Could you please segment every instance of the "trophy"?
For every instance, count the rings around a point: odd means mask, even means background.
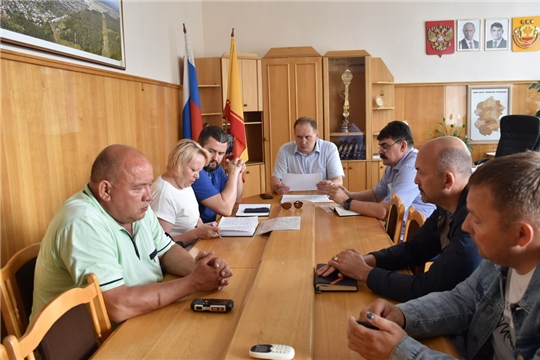
[[[349,107],[350,109],[349,102],[349,86],[353,78],[351,71],[347,69],[341,76],[341,78],[345,86],[343,97],[344,102],[343,107],[343,120],[341,126],[340,132],[345,132],[345,133],[349,132]]]

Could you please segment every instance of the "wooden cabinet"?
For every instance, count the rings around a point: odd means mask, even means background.
[[[344,186],[350,191],[356,192],[361,191],[367,189],[368,183],[368,176],[367,168],[368,162],[362,161],[343,161],[342,164],[345,176],[343,180]]]
[[[376,138],[380,130],[391,121],[395,120],[395,107],[394,84],[394,78],[384,63],[382,59],[378,58],[371,58],[368,62],[369,75],[368,84],[371,88],[371,101],[367,111],[371,110],[372,146],[370,147],[372,155],[378,155],[377,149],[378,145]],[[377,105],[377,99],[379,103]]]
[[[245,176],[244,188],[243,193],[243,198],[247,197],[265,192],[265,171],[264,164],[259,164],[257,165],[248,165],[246,169]]]
[[[345,175],[343,182],[345,187],[349,190],[355,192],[374,188],[380,180],[385,168],[381,161],[342,161],[342,164]]]
[[[262,102],[262,74],[261,61],[256,55],[246,54],[238,54],[238,63],[244,110],[246,112],[257,112],[262,111],[263,107]],[[223,91],[222,101],[224,105],[227,97],[228,85],[229,53],[222,55],[221,61],[222,77],[221,83]]]
[[[378,183],[382,177],[385,169],[385,165],[380,161],[366,161],[367,166],[366,181],[366,189],[373,189]]]
[[[220,58],[198,58],[194,60],[197,72],[197,77],[199,88],[199,92],[201,107],[203,126],[209,125],[222,126],[222,110],[223,112],[222,100],[221,73]]]
[[[386,124],[394,119],[394,88],[393,77],[381,59],[372,57],[365,50],[354,50],[350,51],[331,51],[326,53],[323,58],[324,102],[324,138],[334,142],[338,147],[346,175],[345,184],[352,191],[359,191],[372,188],[378,183],[384,171],[384,165],[373,157],[377,154],[378,143],[376,139],[378,133]],[[341,76],[347,70],[351,71],[352,79],[348,87],[349,114],[348,119],[349,131],[343,131],[344,113],[344,98],[345,86]]]
[[[323,106],[322,57],[312,47],[293,47],[291,48],[274,48],[269,50],[262,60],[263,82],[264,133],[265,160],[267,185],[269,192],[270,181],[277,153],[281,145],[294,139],[293,124],[300,116],[309,116],[317,122],[321,137],[323,137]]]
[[[244,109],[244,119],[249,159],[248,164],[259,164],[264,162],[262,99],[261,61],[256,55],[246,54],[238,54],[239,69]],[[201,58],[195,58],[197,72],[203,120],[203,126],[207,124],[218,126],[228,129],[229,124],[225,123],[221,116],[227,98],[228,84],[229,60],[227,53],[223,57]]]

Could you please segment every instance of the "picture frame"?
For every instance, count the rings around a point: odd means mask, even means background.
[[[456,20],[456,50],[458,51],[469,52],[480,51],[483,43],[482,40],[482,19],[465,19],[463,20]],[[468,39],[466,38],[470,35],[471,27],[473,31],[472,38]]]
[[[484,35],[485,43],[485,51],[503,51],[508,50],[511,41],[511,32],[509,29],[509,19],[508,18],[504,19],[485,19],[485,31]]]
[[[467,121],[467,135],[472,143],[485,143],[487,144],[498,143],[500,136],[500,119],[504,116],[510,114],[511,98],[511,85],[468,85],[468,97],[467,102],[468,106]]]
[[[91,62],[120,69],[126,69],[123,23],[123,11],[122,0],[83,0],[59,2],[55,1],[31,2],[24,0],[3,1],[2,20],[0,24],[0,41]]]

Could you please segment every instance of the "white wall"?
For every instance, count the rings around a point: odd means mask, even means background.
[[[229,51],[231,28],[235,27],[235,35],[238,53],[255,53],[262,57],[271,47],[312,46],[322,55],[329,50],[365,50],[375,57],[382,57],[398,83],[458,82],[512,80],[540,80],[540,52],[518,53],[507,51],[458,52],[441,57],[425,55],[424,21],[476,18],[482,19],[533,15],[540,16],[540,2],[457,2],[449,3],[438,0],[429,2],[320,2],[204,1],[171,0],[159,1],[123,0],[126,59],[126,71],[119,70],[3,44],[0,47],[83,64],[172,83],[180,84],[180,63],[185,52],[182,23],[186,23],[190,44],[196,57],[217,56]]]
[[[510,50],[502,51],[458,52],[440,57],[426,55],[425,34],[425,21],[439,20],[508,18],[532,15],[540,16],[540,2],[452,2],[431,2],[399,3],[379,2],[220,2],[202,1],[205,56],[220,56],[224,51],[228,51],[230,28],[234,27],[238,52],[255,53],[262,57],[271,47],[312,46],[322,55],[331,50],[365,50],[375,57],[381,57],[393,74],[397,83],[455,82],[540,79],[540,52],[517,53]],[[460,40],[464,36],[459,29],[457,36]]]

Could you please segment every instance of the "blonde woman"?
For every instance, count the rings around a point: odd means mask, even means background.
[[[210,154],[197,143],[189,139],[181,139],[169,155],[166,172],[159,176],[152,185],[152,199],[150,204],[157,216],[162,227],[174,240],[178,244],[185,247],[200,239],[214,238],[219,236],[219,229],[216,223],[203,224],[200,218],[199,205],[191,186],[195,180],[199,178],[199,173],[210,160]]]

